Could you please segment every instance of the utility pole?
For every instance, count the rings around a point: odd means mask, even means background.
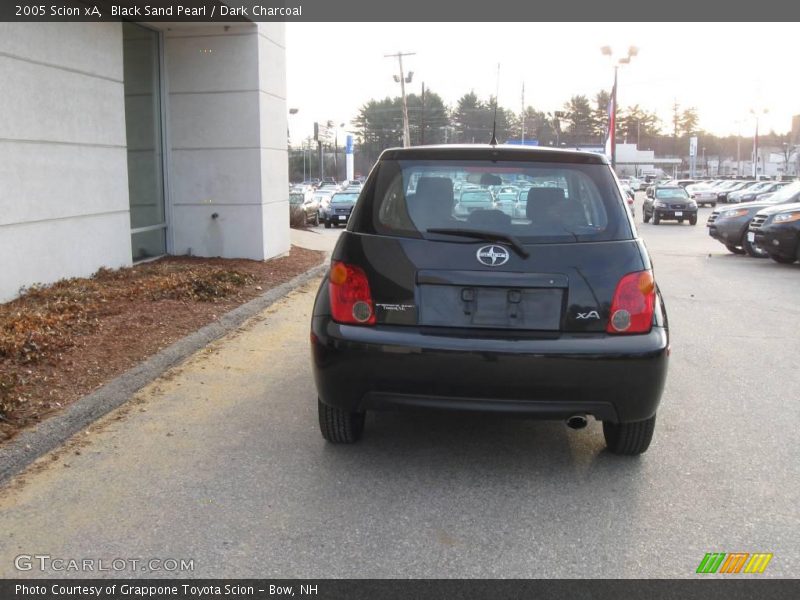
[[[384,57],[391,58],[397,58],[398,60],[400,74],[399,78],[395,75],[394,77],[395,81],[400,83],[401,87],[403,118],[403,147],[410,147],[410,135],[408,115],[407,104],[405,90],[405,83],[411,83],[413,72],[409,72],[408,78],[404,75],[402,58],[405,56],[411,56],[416,54],[415,52],[403,53],[398,51],[397,53],[384,55]]]
[[[524,145],[525,139],[525,88],[524,82],[522,83],[521,104],[521,110],[522,108],[521,117],[521,144]]]
[[[422,81],[422,90],[421,97],[422,103],[421,116],[420,139],[420,145],[424,145],[425,141],[424,137],[425,129],[425,85]]]

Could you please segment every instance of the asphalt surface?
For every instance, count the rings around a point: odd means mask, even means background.
[[[775,555],[762,577],[796,577],[800,563],[800,452],[797,440],[800,339],[800,267],[733,255],[705,233],[706,207],[697,226],[641,224],[641,197],[636,222],[654,258],[656,277],[667,303],[673,340],[670,371],[651,450],[636,459],[607,454],[598,422],[577,433],[558,423],[464,415],[370,414],[362,443],[345,447],[326,445],[318,432],[314,386],[309,374],[308,323],[316,284],[302,288],[142,391],[136,399],[31,468],[0,491],[0,577],[16,576],[371,577],[692,577],[705,552],[770,552]],[[194,571],[180,573],[133,571],[84,573],[14,569],[15,556],[38,554],[59,558],[194,559]],[[334,241],[338,231],[319,229],[320,240]]]

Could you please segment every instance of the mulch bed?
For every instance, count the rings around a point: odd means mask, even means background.
[[[227,312],[321,263],[325,253],[293,246],[288,256],[262,262],[242,259],[213,259],[190,257],[166,257],[153,262],[113,271],[103,268],[92,277],[63,280],[50,286],[29,288],[15,301],[0,305],[0,442],[9,439],[21,429],[68,405],[181,338],[208,324]]]

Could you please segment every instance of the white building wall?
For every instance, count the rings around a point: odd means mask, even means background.
[[[285,54],[282,24],[269,26],[270,38],[255,24],[174,27],[165,31],[165,49],[170,177],[169,181],[171,202],[170,237],[171,253],[244,258],[262,260],[287,252],[289,248],[288,219],[288,172],[286,139]]]
[[[52,282],[61,278],[90,275],[102,266],[117,268],[131,263],[121,29],[119,23],[0,23],[0,258],[0,302],[13,298],[22,286]]]
[[[263,211],[264,244],[267,256],[281,255],[289,251],[290,245],[288,189],[288,176],[287,121],[285,47],[285,24],[260,22],[258,26],[259,38],[259,83],[261,118],[261,171]]]

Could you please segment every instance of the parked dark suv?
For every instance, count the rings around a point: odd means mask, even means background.
[[[755,215],[750,223],[748,233],[752,235],[754,244],[764,250],[770,258],[779,263],[790,264],[800,260],[800,203],[781,204],[762,209]]]
[[[746,253],[752,257],[765,258],[769,255],[764,249],[755,244],[755,235],[754,231],[748,231],[750,223],[758,212],[762,209],[778,205],[790,204],[800,202],[800,182],[795,182],[783,187],[762,200],[737,205],[714,210],[708,219],[707,224],[710,236],[725,244],[729,251],[736,254]]]
[[[664,220],[675,220],[682,224],[687,219],[691,225],[696,225],[697,221],[698,208],[696,203],[682,186],[654,186],[648,190],[643,205],[643,220],[646,224],[652,218],[653,224],[657,225]]]
[[[415,407],[520,414],[538,418],[564,420],[573,428],[585,427],[589,415],[602,422],[608,449],[619,454],[640,454],[649,447],[667,371],[669,344],[666,310],[653,277],[652,265],[605,156],[587,152],[475,145],[387,149],[375,166],[332,255],[331,268],[316,297],[311,324],[312,365],[318,394],[319,421],[323,436],[331,442],[352,443],[361,437],[367,410]],[[489,205],[459,216],[455,210],[453,180],[478,179],[480,188],[500,185],[502,175],[530,183],[524,217],[509,215]]]

